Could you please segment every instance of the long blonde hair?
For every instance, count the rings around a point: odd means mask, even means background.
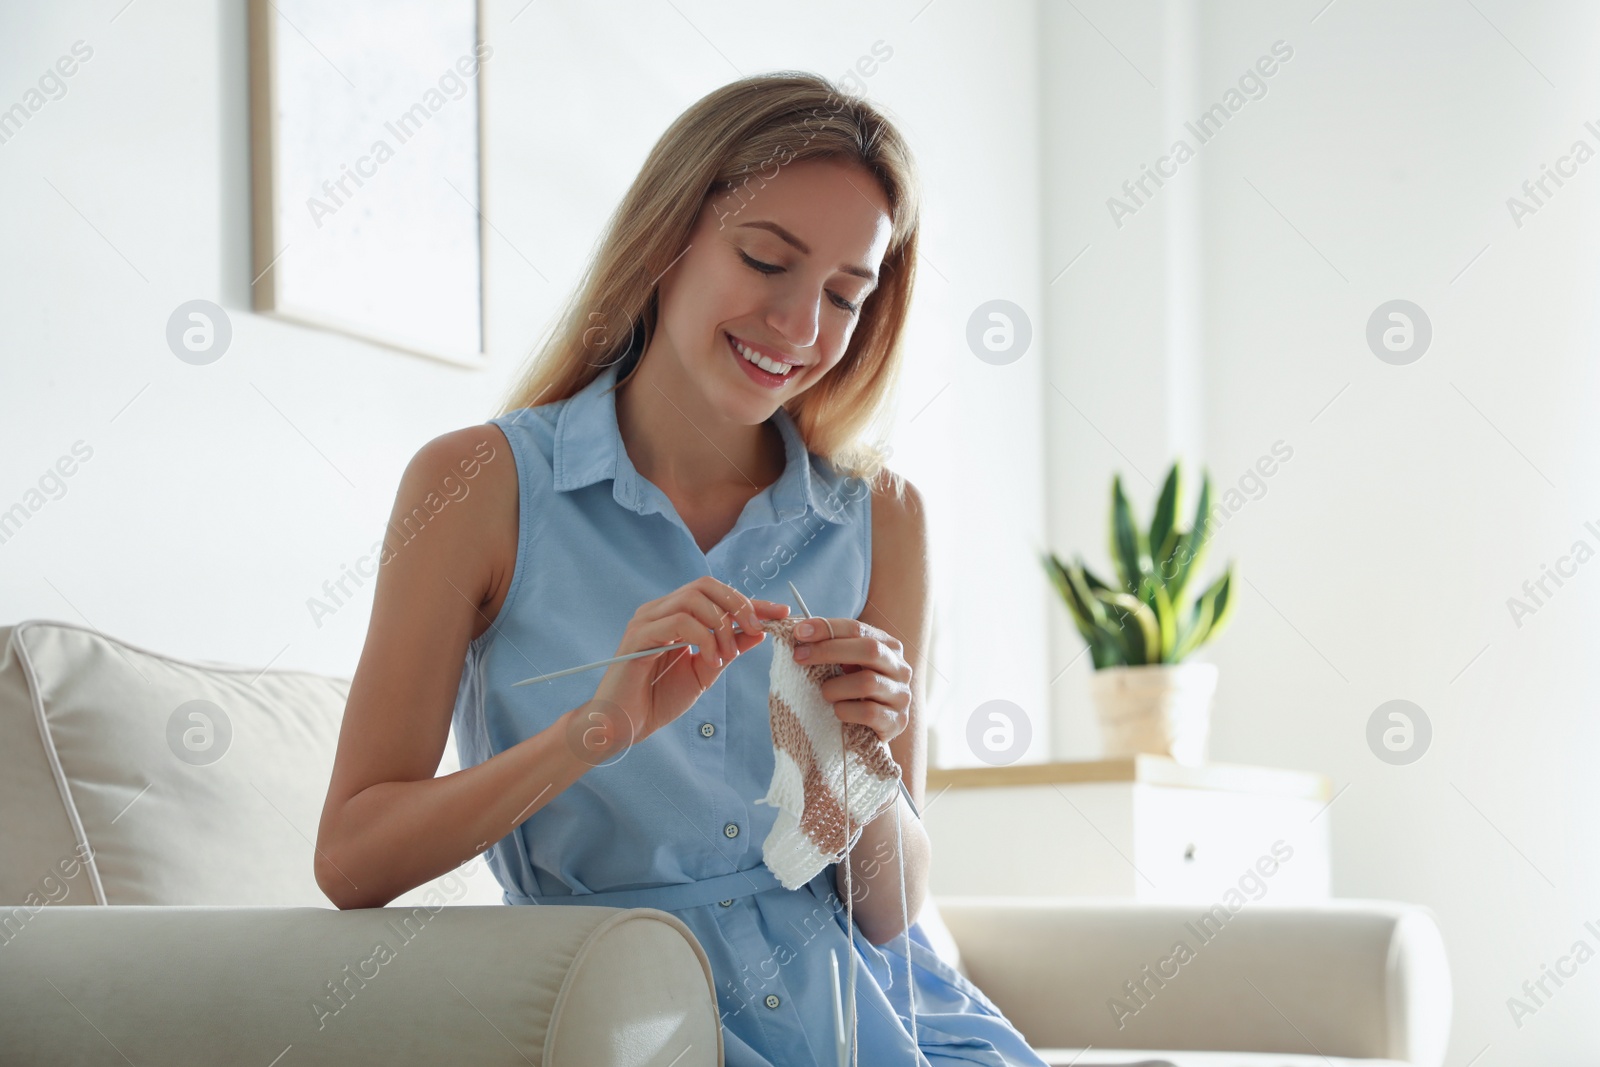
[[[879,270],[880,283],[865,301],[846,355],[819,381],[785,405],[810,449],[843,473],[870,481],[886,470],[887,450],[862,436],[881,413],[901,371],[902,336],[914,288],[921,192],[908,144],[876,107],[810,71],[783,71],[743,78],[711,92],[681,114],[659,139],[610,220],[595,257],[556,323],[503,403],[499,414],[564,399],[579,391],[613,363],[644,352],[659,315],[656,281],[677,260],[708,197],[742,185],[756,191],[786,163],[824,158],[863,166],[882,182],[892,215],[891,240]],[[889,471],[892,492],[902,492],[901,478]]]

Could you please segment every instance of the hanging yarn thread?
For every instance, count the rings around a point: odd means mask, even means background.
[[[803,886],[831,862],[845,863],[847,929],[851,937],[848,999],[852,1062],[856,1062],[855,952],[852,871],[848,854],[865,826],[892,804],[895,808],[896,848],[899,866],[902,924],[906,941],[907,991],[914,1048],[916,1044],[916,1012],[911,966],[902,832],[898,802],[901,770],[885,742],[866,724],[842,722],[820,690],[823,683],[846,672],[839,663],[807,664],[793,660],[794,628],[802,619],[765,620],[761,626],[774,640],[768,702],[775,750],[774,774],[766,796],[754,802],[778,807],[776,820],[763,845],[763,860],[788,890]]]

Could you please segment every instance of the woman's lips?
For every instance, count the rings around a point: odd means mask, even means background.
[[[783,375],[772,374],[746,359],[736,346],[731,335],[725,335],[727,339],[727,348],[734,359],[743,369],[746,375],[757,384],[770,389],[781,388],[801,369],[796,367]]]

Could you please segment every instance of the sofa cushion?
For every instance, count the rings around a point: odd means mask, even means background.
[[[189,660],[156,653],[75,624],[33,620],[0,630],[0,807],[0,904],[280,905],[332,907],[313,878],[314,845],[350,681],[305,671],[265,669]],[[476,859],[397,899],[394,904],[500,904],[500,890],[482,859]],[[439,774],[456,771],[454,738],[448,740]]]
[[[1052,1067],[1414,1067],[1406,1062],[1387,1059],[1324,1057],[1315,1053],[1291,1054],[1248,1052],[1190,1052],[1055,1048],[1041,1048],[1034,1050]]]
[[[0,1062],[9,1067],[250,1064],[259,1067],[368,1067],[447,1064],[463,1067],[616,1067],[645,1064],[718,1067],[724,1062],[716,990],[707,957],[686,923],[661,910],[570,907],[389,907],[336,912],[315,907],[42,907],[0,953]]]

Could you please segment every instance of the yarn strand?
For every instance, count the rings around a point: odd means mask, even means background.
[[[843,791],[846,811],[844,864],[847,896],[847,923],[850,954],[848,1027],[850,1031],[852,1064],[859,1065],[855,985],[856,953],[854,942],[855,930],[853,920],[853,888],[849,808],[848,748],[843,767]],[[898,795],[894,803],[894,810],[900,897],[906,960],[906,988],[911,1027],[913,1066],[922,1062],[917,1032],[915,994],[909,931],[909,912],[906,885],[902,825]],[[844,724],[840,722],[841,744],[845,743]]]
[[[850,962],[848,985],[848,996],[849,1008],[847,1025],[850,1033],[850,1056],[852,1065],[859,1065],[856,1018],[856,948],[854,944],[855,930],[853,920],[853,883],[851,857],[851,835],[849,797],[849,750],[846,742],[844,725],[841,721],[840,726],[841,744],[846,755],[842,766],[845,819],[845,848],[843,862],[845,866],[847,899],[847,933]]]
[[[855,1067],[859,1067],[859,1030],[857,1016],[856,975],[858,963],[855,939],[852,849],[855,842],[855,822],[851,805],[849,764],[852,751],[845,722],[837,720],[840,742],[844,844],[842,853],[835,859],[845,865],[847,943],[850,955],[848,985],[848,1020],[841,1023],[849,1032],[848,1061]],[[890,798],[894,808],[896,846],[902,925],[906,959],[906,985],[913,1065],[923,1064],[918,1036],[910,930],[908,894],[906,883],[903,826],[898,795],[891,793]],[[809,845],[802,839],[798,846],[786,842],[774,852],[774,840],[784,841],[786,836],[775,829],[762,848],[768,866],[793,875],[790,850],[824,844],[825,835]],[[796,811],[791,793],[779,792],[780,774],[776,771],[768,796],[756,802],[780,804],[793,822]],[[894,779],[887,778],[883,769],[862,763],[867,776],[867,805]],[[822,716],[827,706],[814,698],[814,682],[809,691],[813,696],[808,700],[803,694],[794,702],[794,710],[803,715]],[[778,695],[785,689],[774,660],[772,708],[775,740],[779,732]],[[880,763],[893,768],[899,789],[903,789],[904,772],[887,750],[887,745],[880,741],[885,754]],[[764,629],[781,631],[782,622],[767,623]],[[817,859],[826,862],[827,851],[825,845]],[[824,618],[830,637],[834,637],[831,622]],[[789,878],[780,873],[780,880],[790,886]],[[791,780],[786,784],[789,790],[794,790],[791,767]],[[806,802],[802,795],[799,810],[804,811]]]
[[[913,1064],[920,1064],[921,1059],[917,1034],[915,995],[912,970],[907,897],[906,892],[904,857],[899,798],[895,799],[896,846],[898,857],[903,927],[903,935],[905,942],[907,969],[907,980],[906,985],[910,1015],[913,1050]]]

